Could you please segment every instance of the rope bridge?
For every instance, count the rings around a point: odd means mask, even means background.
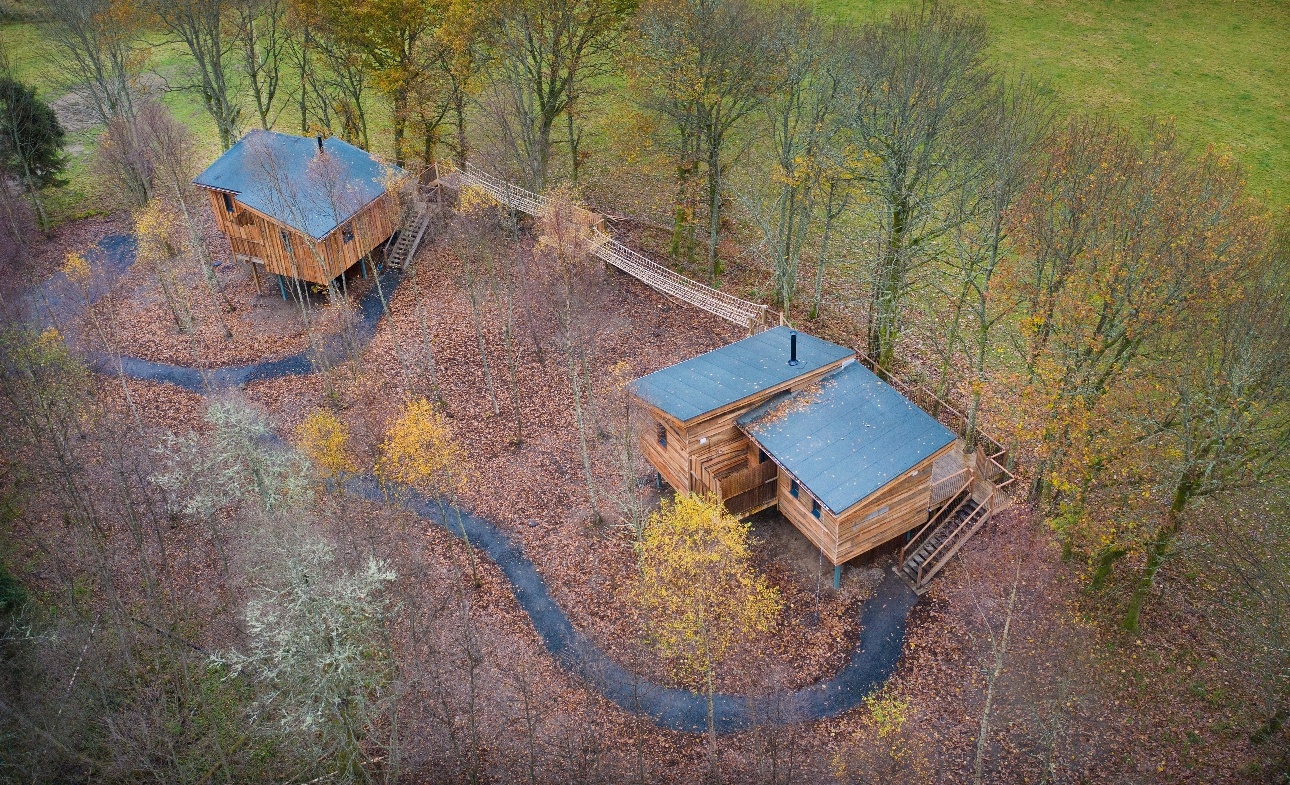
[[[766,306],[743,300],[681,275],[615,240],[599,228],[592,226],[591,231],[591,253],[601,260],[664,294],[755,332],[779,323],[778,315]],[[464,184],[479,188],[501,203],[535,217],[542,215],[547,207],[547,198],[489,174],[468,162],[461,168],[452,167],[446,162],[437,162],[437,182],[450,187],[459,187]]]

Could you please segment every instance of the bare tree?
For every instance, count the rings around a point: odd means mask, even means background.
[[[236,36],[225,35],[234,10],[233,0],[151,0],[150,10],[170,34],[185,44],[192,58],[193,82],[182,86],[198,93],[204,106],[214,121],[223,150],[228,150],[237,139],[242,116],[242,107],[231,77],[235,67]]]
[[[817,239],[819,220],[824,220],[826,238],[832,231],[831,223],[839,217],[837,188],[846,174],[839,164],[845,139],[841,119],[853,88],[854,67],[849,61],[848,42],[828,31],[808,9],[799,8],[787,13],[769,42],[773,62],[777,64],[776,83],[765,106],[773,159],[770,186],[761,194],[750,194],[743,199],[761,233],[761,245],[773,264],[775,298],[787,313],[796,291],[801,257],[810,242]],[[827,240],[820,239],[822,255],[827,253]],[[756,179],[760,181],[765,174],[758,171]]]
[[[232,36],[240,55],[241,75],[251,95],[261,128],[268,130],[274,125],[281,109],[281,77],[287,61],[287,47],[292,44],[291,33],[287,22],[288,0],[235,0],[232,9],[233,28]]]
[[[1060,562],[1058,550],[1045,531],[1022,513],[1006,514],[988,538],[962,556],[961,569],[947,577],[955,603],[961,610],[960,623],[979,675],[970,705],[976,711],[976,731],[971,753],[973,783],[998,781],[1011,772],[1027,781],[1051,783],[1079,782],[1097,758],[1086,740],[1091,731],[1089,709],[1096,705],[1100,690],[1097,674],[1095,632],[1091,624],[1065,611],[1070,598],[1070,575]]]
[[[336,567],[334,549],[304,522],[280,521],[260,535],[261,564],[254,570],[255,592],[245,609],[249,640],[246,654],[235,650],[220,653],[212,659],[235,675],[244,674],[257,687],[259,708],[271,715],[283,733],[294,735],[313,752],[322,772],[340,782],[374,783],[379,765],[372,752],[382,747],[380,725],[388,713],[395,665],[384,631],[388,622],[388,601],[382,591],[396,576],[387,564],[371,557],[360,571],[351,573]]]
[[[493,114],[504,140],[532,190],[541,192],[547,185],[556,121],[567,113],[573,123],[576,99],[585,92],[586,82],[607,72],[610,58],[634,5],[628,0],[511,0],[500,7],[490,39],[495,60],[489,75],[494,85]]]
[[[876,246],[869,284],[871,293],[866,327],[868,352],[884,367],[891,366],[901,329],[903,302],[915,279],[912,273],[933,256],[937,241],[962,220],[956,212],[946,209],[946,201],[960,190],[970,158],[968,141],[981,121],[981,97],[989,95],[990,73],[985,65],[986,29],[981,19],[934,4],[916,12],[903,12],[867,28],[858,43],[859,95],[849,123],[856,142],[869,163],[861,172],[860,183],[873,209]]]
[[[672,246],[674,253],[680,251],[693,211],[688,201],[689,185],[701,164],[706,170],[706,208],[708,216],[707,266],[714,281],[720,271],[717,248],[720,237],[723,181],[731,165],[730,146],[733,131],[763,104],[771,54],[765,44],[770,37],[765,17],[756,6],[745,0],[662,0],[645,4],[637,18],[638,38],[632,54],[632,69],[642,105],[671,122],[678,165],[678,196]]]
[[[67,87],[87,92],[88,105],[99,123],[106,125],[111,119],[132,116],[137,79],[143,62],[139,55],[142,46],[140,17],[110,0],[42,0],[47,13],[52,50],[50,55],[57,70],[69,80]]]
[[[964,448],[970,453],[975,447],[981,403],[988,380],[987,373],[991,334],[998,322],[1010,312],[991,287],[1008,244],[1007,213],[1028,184],[1052,122],[1050,103],[1032,82],[1022,81],[1014,86],[997,83],[987,101],[979,130],[968,141],[974,162],[959,191],[947,197],[958,216],[949,235],[952,251],[944,260],[948,282],[947,299],[952,306],[941,345],[942,363],[940,395],[944,398],[951,380],[951,367],[964,360],[969,396]]]
[[[578,435],[579,451],[588,493],[591,518],[600,521],[599,498],[592,465],[591,446],[593,415],[593,376],[602,307],[604,267],[590,253],[590,214],[576,207],[568,193],[558,191],[548,199],[547,210],[540,220],[540,232],[535,252],[535,276],[542,276],[544,292],[556,321],[556,338],[561,350],[570,387],[572,410]]]

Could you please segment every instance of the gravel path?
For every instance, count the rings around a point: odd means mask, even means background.
[[[446,521],[437,502],[411,492],[398,499],[387,499],[372,477],[354,479],[347,485],[351,493],[376,502],[398,504],[431,521],[485,553],[506,575],[518,604],[527,612],[546,649],[564,668],[579,675],[610,700],[630,712],[650,717],[656,724],[669,730],[704,732],[708,721],[706,695],[649,683],[616,664],[573,625],[554,599],[537,568],[499,527],[464,510],[449,506]],[[861,608],[861,638],[848,664],[834,677],[795,691],[764,697],[719,694],[714,699],[716,731],[726,734],[760,724],[821,720],[853,709],[893,674],[903,647],[906,618],[919,598],[895,572],[890,570]],[[158,363],[130,357],[121,358],[124,373],[131,378],[170,383],[199,393],[260,380],[312,373],[314,361],[304,352],[281,359],[228,368],[204,369]],[[104,268],[118,277],[134,262],[133,238],[115,236],[104,239],[99,248]],[[376,286],[361,302],[361,340],[368,341],[385,309]],[[57,274],[38,291],[58,319],[71,311],[61,310],[82,304],[54,297],[67,286]],[[382,274],[380,289],[387,303],[402,278],[396,270]],[[96,282],[94,300],[106,293],[112,281]],[[115,374],[118,368],[97,357],[94,364]]]

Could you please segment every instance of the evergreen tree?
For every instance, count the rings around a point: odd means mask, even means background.
[[[53,110],[37,96],[35,90],[8,76],[0,76],[0,167],[24,184],[43,229],[48,227],[47,218],[37,193],[41,188],[64,184],[60,177],[67,163],[62,151],[65,133]]]

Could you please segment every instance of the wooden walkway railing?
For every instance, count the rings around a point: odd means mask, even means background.
[[[591,251],[594,256],[664,294],[755,332],[780,323],[779,316],[766,306],[743,300],[681,275],[615,240],[599,228],[593,227],[591,231]],[[468,162],[461,169],[439,161],[435,179],[446,184],[451,182],[445,175],[456,174],[457,185],[465,184],[481,189],[499,202],[532,216],[540,216],[547,208],[546,198],[489,174]]]

